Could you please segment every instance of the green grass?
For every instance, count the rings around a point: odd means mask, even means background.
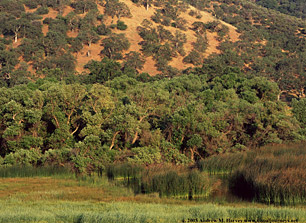
[[[180,205],[151,204],[128,202],[104,203],[78,202],[25,202],[14,199],[9,199],[0,202],[1,207],[5,207],[0,210],[0,222],[54,222],[96,222],[103,223],[122,222],[126,223],[155,222],[181,222],[185,219],[209,219],[213,220],[224,219],[230,219],[253,220],[261,221],[270,219],[275,220],[293,220],[297,219],[301,222],[306,221],[306,211],[302,209],[282,208],[275,208],[271,207],[267,208],[238,208],[221,206],[209,204],[184,206]]]

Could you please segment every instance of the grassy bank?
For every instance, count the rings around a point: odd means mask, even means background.
[[[301,222],[306,222],[306,208],[301,206],[292,208],[276,207],[268,206],[256,203],[236,202],[231,204],[227,203],[223,205],[205,203],[203,200],[199,202],[167,198],[162,198],[149,194],[145,194],[134,195],[133,191],[125,187],[117,185],[105,178],[91,177],[80,179],[72,178],[31,177],[33,178],[0,178],[0,222],[83,222],[125,222],[182,222],[189,219],[210,220],[228,219],[235,220],[265,221],[270,219],[275,220],[298,220]]]

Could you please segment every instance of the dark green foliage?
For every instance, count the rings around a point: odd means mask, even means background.
[[[109,58],[110,59],[122,59],[122,55],[121,52],[125,50],[128,50],[130,46],[130,44],[128,40],[125,36],[124,34],[112,34],[107,38],[103,39],[102,44],[101,44],[104,48],[101,52],[101,54]]]
[[[207,49],[207,46],[208,44],[206,35],[202,36],[204,35],[198,35],[197,38],[196,42],[193,45],[195,50],[197,50],[197,51],[202,53],[206,51],[205,50]]]
[[[295,99],[292,101],[293,113],[296,118],[301,124],[305,129],[306,127],[306,99],[304,98],[298,101]]]
[[[54,19],[50,21],[49,26],[49,32],[55,32],[60,33],[64,36],[66,36],[66,34],[68,30],[68,28],[63,17],[59,17],[59,18]]]
[[[113,18],[116,16],[118,19],[119,21],[121,17],[131,17],[131,15],[129,7],[123,2],[119,2],[119,0],[107,0],[105,6],[105,14],[112,17]]]
[[[96,43],[100,38],[98,34],[94,29],[88,27],[84,28],[84,26],[82,30],[81,29],[77,38],[85,44],[88,44],[86,45],[91,46],[92,43]]]
[[[64,73],[73,72],[75,69],[75,65],[76,61],[74,57],[70,54],[68,53],[66,53],[62,55],[57,57],[53,57],[50,59],[50,63],[53,65],[49,68],[56,68],[61,69]],[[47,66],[46,68],[48,68]]]
[[[20,17],[23,12],[25,12],[25,10],[24,5],[20,2],[22,1],[14,0],[2,0],[0,3],[1,12],[4,12],[9,13],[14,16],[16,17]]]
[[[250,75],[265,76],[273,80],[278,83],[280,88],[288,95],[293,94],[298,96],[302,93],[305,86],[305,78],[304,71],[300,69],[305,60],[305,55],[301,52],[305,51],[305,36],[303,32],[305,25],[304,21],[283,15],[272,10],[268,10],[260,7],[247,1],[236,0],[234,4],[228,4],[228,2],[223,0],[218,0],[218,4],[214,4],[212,12],[216,17],[237,27],[237,31],[242,34],[240,36],[240,41],[233,43],[226,42],[222,43],[220,48],[223,54],[213,57],[217,64],[234,64],[242,69]],[[188,2],[199,9],[205,8],[211,11],[210,4],[203,0]],[[222,40],[224,35],[223,31],[218,30],[223,28],[215,22],[205,24],[210,30],[214,30],[221,33],[218,39]],[[263,0],[258,2],[284,4],[289,4],[288,1]],[[299,2],[290,2],[290,5],[303,5]],[[292,53],[294,55],[292,61],[288,55]],[[265,40],[267,44],[257,44]],[[244,64],[251,64],[249,68]],[[207,60],[203,62],[207,63]]]
[[[71,2],[71,7],[73,7],[74,8],[76,13],[81,13],[85,14],[84,13],[89,11],[90,10],[97,9],[97,5],[96,5],[95,1],[91,0],[80,0],[76,1],[72,3]]]
[[[31,9],[34,9],[38,7],[39,3],[39,1],[37,0],[25,0],[24,3],[25,5]]]
[[[117,29],[122,30],[126,30],[127,29],[127,25],[122,21],[119,21],[118,19],[117,24]]]
[[[100,35],[109,35],[111,32],[110,28],[106,27],[106,25],[104,24],[102,24],[96,27],[96,32]]]
[[[203,61],[202,57],[201,59],[201,54],[197,51],[196,50],[192,50],[185,58],[184,56],[183,62],[186,63],[190,63],[196,66],[201,64]]]
[[[145,62],[145,60],[141,54],[137,52],[133,51],[129,52],[131,53],[126,54],[124,60],[125,58],[124,69],[131,69],[133,70],[142,69]]]
[[[0,137],[1,157],[10,165],[15,163],[37,165],[41,162],[71,165],[77,173],[89,173],[103,168],[108,161],[127,161],[149,165],[164,162],[183,164],[201,160],[201,165],[208,171],[231,171],[237,166],[231,166],[228,162],[220,163],[215,156],[206,160],[208,156],[256,148],[267,144],[305,139],[304,101],[305,91],[305,67],[306,57],[305,22],[270,11],[243,0],[228,1],[218,0],[213,5],[203,0],[187,1],[196,7],[208,10],[219,19],[208,23],[194,22],[191,27],[197,39],[194,43],[194,49],[186,56],[184,46],[187,41],[186,35],[173,27],[181,29],[187,28],[185,20],[179,15],[187,9],[185,1],[133,1],[151,10],[152,3],[158,7],[152,18],[156,25],[147,19],[136,29],[142,39],[140,52],[128,52],[130,44],[124,34],[127,25],[119,18],[131,16],[127,5],[120,1],[98,1],[88,0],[76,1],[54,0],[12,1],[2,0],[0,4],[0,31],[3,36],[0,40],[0,86],[11,87],[0,89]],[[74,76],[77,56],[82,62],[83,50],[99,42],[101,46],[101,61],[90,61],[85,67],[90,74]],[[146,74],[139,74],[145,63],[144,56],[152,56],[161,75],[150,77]],[[218,37],[220,53],[203,57],[208,44],[206,35],[209,31]],[[169,65],[173,57],[185,56],[183,61],[200,67],[189,68],[183,72]],[[232,32],[221,20],[235,25],[240,35],[238,41],[228,39]],[[50,6],[58,11],[58,17],[44,18],[42,27],[40,14],[46,13]],[[283,97],[297,97],[299,101],[292,100],[292,110],[279,100],[280,92]],[[111,29],[104,24],[104,16],[114,17],[111,28],[123,34],[111,34]],[[76,9],[63,17],[63,9],[69,4]],[[24,4],[37,9],[36,13],[24,13]],[[105,9],[105,15],[101,15],[97,8],[97,2]],[[44,35],[41,30],[47,26],[49,31]],[[223,159],[239,159],[234,155]],[[35,82],[41,75],[47,78]],[[194,17],[200,13],[193,12]]]
[[[104,83],[109,80],[114,79],[114,78],[122,75],[122,73],[120,69],[120,64],[117,62],[113,60],[106,58],[102,58],[104,59],[100,62],[96,61],[91,61],[83,67],[89,69],[90,73],[86,79],[85,78],[86,83]]]
[[[264,7],[271,9],[277,10],[283,13],[291,15],[298,17],[305,18],[306,8],[306,3],[302,0],[291,0],[287,1],[281,0],[256,0],[256,3]]]
[[[49,9],[46,7],[39,7],[36,11],[37,14],[40,15],[48,14],[49,13]]]

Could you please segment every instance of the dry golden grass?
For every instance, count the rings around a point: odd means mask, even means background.
[[[153,194],[146,195],[142,194],[138,195],[134,195],[133,191],[120,186],[116,186],[104,179],[100,179],[100,183],[92,183],[87,180],[85,181],[81,181],[74,179],[59,179],[48,177],[36,177],[34,178],[0,178],[0,200],[15,199],[21,200],[25,202],[43,202],[47,201],[54,202],[66,201],[81,202],[85,201],[96,202],[129,202],[152,203],[177,204],[196,204],[196,201],[180,200],[161,198]]]
[[[121,200],[120,196],[124,196],[124,193],[115,193],[110,190],[108,191],[105,190],[103,185],[88,185],[84,182],[72,179],[56,179],[48,177],[38,177],[36,178],[4,178],[0,179],[0,199],[13,198],[11,197],[20,198],[28,201],[51,200],[87,201],[104,201]]]

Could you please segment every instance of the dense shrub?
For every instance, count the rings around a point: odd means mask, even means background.
[[[122,21],[117,21],[117,29],[122,30],[126,30],[127,29],[127,25]]]
[[[39,7],[36,11],[37,14],[40,15],[44,15],[49,13],[49,11],[48,7]]]

